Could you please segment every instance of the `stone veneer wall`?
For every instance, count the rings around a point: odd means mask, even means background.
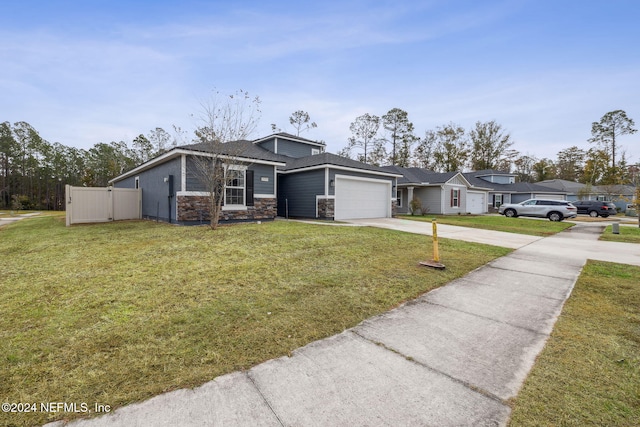
[[[318,201],[318,218],[327,219],[334,219],[334,215],[335,199],[324,199],[320,198]]]
[[[220,215],[219,221],[236,221],[271,220],[275,218],[277,214],[277,203],[275,198],[256,198],[254,201],[254,206],[247,206],[246,210],[232,211],[227,211],[223,210]],[[177,196],[177,222],[184,222],[209,221],[209,196]]]

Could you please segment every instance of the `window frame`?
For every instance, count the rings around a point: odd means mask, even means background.
[[[452,188],[451,191],[451,207],[454,208],[460,208],[461,189],[457,188]]]
[[[225,180],[224,197],[223,210],[246,210],[247,206],[247,166],[241,165],[229,165],[225,167]],[[234,203],[229,203],[228,197],[234,198],[238,196],[228,196],[228,190],[238,190],[242,192],[242,204]],[[232,171],[235,173],[240,172],[242,179],[242,186],[235,185],[230,185],[230,177],[227,175]]]

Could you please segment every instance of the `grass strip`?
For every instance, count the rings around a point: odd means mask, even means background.
[[[585,267],[570,297],[567,302],[550,338],[516,399],[514,400],[510,426],[640,426],[640,267],[610,263],[589,261]]]
[[[608,225],[599,240],[620,242],[629,243],[640,243],[640,228],[636,225],[633,226],[629,225],[624,225],[619,226],[619,234],[612,234],[612,225]]]
[[[419,216],[403,215],[398,218],[419,221],[430,222],[435,218],[439,224],[443,224],[460,226],[506,232],[537,236],[550,236],[573,226],[574,224],[567,222],[553,222],[546,220],[533,220],[529,218],[507,218],[502,216],[490,215],[433,215]]]

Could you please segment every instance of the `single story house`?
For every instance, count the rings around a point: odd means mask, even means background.
[[[567,200],[571,201],[580,200],[592,200],[612,202],[622,211],[626,211],[626,205],[632,202],[635,198],[636,187],[628,185],[605,185],[595,186],[562,179],[554,179],[537,182],[537,184],[567,192]]]
[[[234,179],[225,189],[221,221],[243,221],[272,220],[278,215],[290,217],[336,219],[391,217],[394,211],[398,175],[386,170],[325,152],[325,144],[285,133],[278,133],[252,141],[236,141],[222,144],[216,155],[223,161],[228,160],[234,173]],[[142,217],[180,224],[198,224],[209,220],[208,193],[198,176],[194,158],[213,157],[208,144],[200,143],[176,147],[111,180],[113,187],[142,189]]]
[[[406,168],[397,166],[386,166],[382,169],[399,174],[396,207],[398,213],[411,213],[410,204],[414,197],[419,199],[423,211],[435,214],[464,214],[468,213],[477,214],[487,213],[487,203],[490,185],[475,185],[469,182],[461,172],[450,172],[440,173],[417,167]]]
[[[508,203],[519,203],[526,200],[535,198],[544,199],[554,199],[567,200],[567,192],[563,190],[554,188],[536,183],[516,182],[517,175],[508,172],[493,170],[482,170],[462,174],[470,183],[475,186],[489,187],[487,212],[496,212],[500,205]]]

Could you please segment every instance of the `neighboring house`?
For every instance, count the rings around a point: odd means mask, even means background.
[[[532,198],[547,199],[559,199],[563,200],[567,199],[567,193],[566,191],[532,183],[516,182],[517,175],[502,171],[490,170],[482,170],[463,174],[470,183],[475,186],[481,186],[490,188],[488,199],[488,212],[496,212],[500,205],[507,203],[518,203]]]
[[[393,213],[397,175],[379,168],[324,152],[325,144],[283,133],[279,133],[253,141],[238,141],[222,144],[225,152],[220,154],[220,159],[232,159],[238,178],[225,194],[220,221],[249,221],[274,219],[278,215],[296,217],[338,219],[390,217]],[[198,177],[193,157],[198,156],[212,156],[207,152],[208,144],[192,144],[175,148],[109,181],[117,188],[142,188],[142,217],[181,224],[195,224],[208,221],[208,195]]]
[[[395,166],[384,166],[384,170],[402,175],[398,180],[396,211],[404,214],[411,213],[410,204],[414,197],[418,198],[423,211],[435,214],[464,214],[468,213],[479,214],[486,213],[490,187],[486,185],[472,185],[461,172],[438,173],[422,168],[406,168]]]
[[[577,182],[559,179],[539,181],[537,184],[567,192],[567,200],[573,201],[576,200],[593,200],[613,202],[617,206],[618,210],[622,211],[626,210],[626,205],[634,200],[635,187],[627,185],[606,185],[594,186]]]

